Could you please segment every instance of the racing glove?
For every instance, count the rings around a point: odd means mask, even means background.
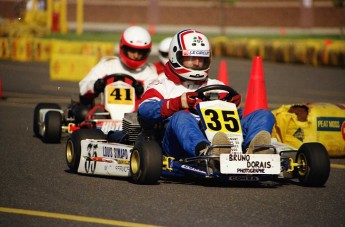
[[[193,108],[196,102],[196,98],[198,94],[197,92],[185,92],[187,93],[183,93],[182,95],[175,98],[167,99],[165,99],[161,108],[161,113],[162,117],[168,117],[172,115],[176,112],[182,109]]]
[[[144,88],[142,84],[142,83],[135,81],[137,82],[133,82],[132,85],[133,88],[134,86],[136,96],[139,100],[144,92]]]
[[[106,83],[101,77],[99,80],[98,78],[94,84],[94,92],[98,94],[104,91]]]
[[[238,109],[240,107],[241,101],[242,100],[241,95],[234,90],[234,92],[230,93],[220,93],[219,99],[222,100],[232,103],[234,103]]]
[[[242,95],[238,94],[234,96],[228,101],[235,104],[238,109],[241,103],[241,96]]]

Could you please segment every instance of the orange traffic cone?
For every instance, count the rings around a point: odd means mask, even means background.
[[[228,75],[227,70],[226,60],[221,60],[219,70],[218,76],[218,80],[223,82],[225,85],[229,85]]]
[[[253,60],[252,70],[251,73],[248,87],[246,97],[245,105],[243,115],[243,117],[259,109],[268,109],[268,108],[265,85],[263,69],[262,64],[262,60],[261,56],[256,56]]]
[[[155,34],[155,25],[154,24],[150,24],[149,27],[149,29],[148,30],[151,36]]]

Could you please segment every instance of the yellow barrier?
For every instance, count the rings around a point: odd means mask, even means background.
[[[35,39],[33,42],[33,60],[36,61],[49,61],[50,59],[51,53],[51,49],[52,41],[47,39]]]
[[[263,56],[261,57],[265,58],[264,41],[259,39],[250,39],[249,41],[248,39],[248,43],[247,47],[248,51],[247,51],[249,59],[250,58],[252,58],[256,56]]]
[[[323,65],[327,65],[345,67],[345,42],[337,40],[336,41],[320,39],[287,40],[283,39],[262,40],[258,39],[242,38],[231,38],[220,36],[210,40],[214,56],[228,56],[242,58],[251,58],[254,56],[262,56],[265,60],[288,63],[301,63],[316,66]]]
[[[81,54],[92,55],[97,56],[99,60],[100,59],[105,56],[113,56],[115,53],[115,47],[114,43],[110,42],[106,42],[102,43],[98,42],[84,42],[82,46],[81,53]]]
[[[32,59],[33,38],[15,38],[10,41],[11,43],[11,59],[17,61],[31,61]]]
[[[54,40],[52,42],[51,51],[52,53],[67,54],[78,54],[82,53],[82,48],[84,44],[83,42],[72,41]]]
[[[95,56],[91,56],[75,54],[58,54],[54,53],[51,57],[50,64],[50,76],[51,80],[60,80],[75,81],[79,81],[86,76],[86,75],[97,63],[99,59]]]
[[[307,64],[315,66],[325,65],[339,67],[345,67],[345,41],[309,40],[267,40],[236,38],[230,39],[225,37],[210,39],[214,56],[228,56],[240,58],[251,58],[258,55],[263,57],[264,60],[288,63],[296,63]],[[111,56],[115,54],[115,47],[113,42],[90,42],[86,41],[80,42],[76,41],[52,40],[41,38],[33,38],[31,27],[25,26],[20,23],[12,23],[8,21],[0,25],[0,33],[10,38],[1,38],[1,47],[0,59],[11,59],[17,61],[49,61],[51,53],[68,54],[82,54],[95,56],[99,59],[105,56]],[[38,33],[44,34],[45,30],[39,30],[38,27],[32,27]],[[12,25],[17,25],[21,28],[19,30],[11,29]]]
[[[6,38],[0,38],[0,59],[10,59],[10,52],[11,54],[10,49],[9,40]]]
[[[335,66],[340,65],[341,65],[345,66],[345,41],[338,41],[340,42],[335,42],[331,44],[326,46],[325,51],[324,57],[325,65]]]
[[[227,37],[223,36],[218,36],[220,37],[215,38],[211,40],[210,39],[211,44],[213,47],[213,55],[217,57],[220,56],[225,55],[227,54],[225,49],[227,45],[228,42],[229,44],[229,39]]]

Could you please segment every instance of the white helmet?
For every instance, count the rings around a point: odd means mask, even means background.
[[[159,47],[159,55],[158,55],[161,62],[161,63],[165,65],[169,60],[168,56],[169,52],[170,42],[171,44],[172,37],[168,37],[164,39],[160,42]]]
[[[170,45],[169,52],[169,65],[172,71],[180,77],[185,80],[194,81],[203,81],[207,79],[210,67],[211,57],[211,48],[208,40],[206,36],[200,32],[193,29],[187,29],[181,31],[174,35]],[[188,68],[182,65],[182,60],[184,56],[205,57],[203,68]]]
[[[152,43],[151,41],[151,37],[147,30],[141,27],[137,26],[131,26],[124,31],[121,37],[120,44],[120,58],[124,65],[125,64],[128,68],[133,69],[137,69],[143,66],[148,60],[149,54],[151,50]],[[142,53],[142,58],[139,60],[134,60],[128,57],[128,50],[133,50],[134,48],[137,52],[138,50],[141,55]]]

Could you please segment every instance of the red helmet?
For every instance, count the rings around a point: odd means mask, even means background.
[[[145,65],[148,60],[149,55],[151,50],[152,43],[151,41],[151,37],[147,30],[141,27],[137,26],[131,26],[124,31],[121,37],[120,42],[120,58],[123,64],[129,68],[134,70],[140,68]],[[129,58],[128,52],[137,52],[141,58],[135,59]]]

